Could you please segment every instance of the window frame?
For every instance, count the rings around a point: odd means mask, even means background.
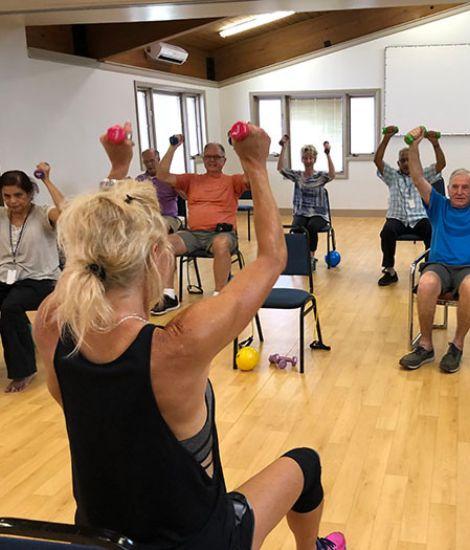
[[[289,99],[317,99],[340,98],[342,102],[343,153],[343,170],[336,175],[340,179],[347,179],[349,175],[349,163],[356,161],[372,161],[375,153],[365,154],[351,154],[351,108],[350,99],[358,97],[373,97],[375,101],[375,126],[374,130],[375,140],[375,151],[380,141],[381,103],[381,91],[378,87],[371,89],[330,90],[314,91],[299,91],[291,92],[287,91],[269,92],[250,92],[250,109],[251,119],[255,124],[259,124],[259,99],[281,99],[281,117],[282,135],[290,133],[290,122]],[[291,146],[289,142],[287,158],[289,166],[291,166],[292,156]],[[269,160],[278,162],[278,155],[269,155]]]
[[[158,149],[162,157],[165,153],[169,144],[156,144],[155,118],[155,114],[153,110],[153,93],[156,92],[160,94],[175,95],[179,96],[180,102],[180,111],[183,130],[183,134],[187,134],[188,120],[187,104],[186,100],[189,96],[196,98],[196,110],[197,138],[199,154],[191,156],[186,142],[183,143],[185,170],[190,173],[191,161],[195,164],[199,155],[202,155],[203,148],[207,142],[207,120],[206,95],[204,90],[170,86],[146,82],[134,81],[135,110],[137,123],[138,142],[139,150],[139,160],[142,171],[144,167],[141,156],[142,154],[142,142],[140,131],[138,101],[138,92],[144,92],[147,118],[147,126],[149,147]]]

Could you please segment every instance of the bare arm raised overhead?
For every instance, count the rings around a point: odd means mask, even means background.
[[[446,165],[446,161],[444,153],[440,145],[439,140],[440,133],[433,131],[427,131],[425,134],[426,139],[432,144],[435,153],[436,161],[436,172],[439,173],[444,169]]]
[[[392,136],[398,132],[398,128],[395,126],[389,126],[384,129],[384,135],[382,140],[375,154],[374,159],[374,163],[379,171],[383,176],[384,169],[384,165],[383,158],[387,147]]]
[[[429,204],[432,188],[431,184],[425,178],[419,154],[419,145],[424,136],[424,130],[422,127],[418,127],[408,132],[414,139],[409,148],[409,156],[408,158],[410,174],[413,182],[424,201],[427,205]]]
[[[287,167],[287,148],[289,141],[289,137],[286,133],[281,139],[279,142],[281,146],[281,150],[278,158],[277,169],[280,172],[286,169]]]
[[[177,182],[177,175],[170,173],[171,165],[175,154],[178,147],[182,145],[184,141],[184,136],[180,134],[174,137],[178,138],[176,145],[170,144],[170,145],[167,151],[161,160],[157,168],[157,178],[162,181],[172,186],[175,186]]]
[[[334,165],[330,155],[331,151],[331,147],[329,142],[327,140],[323,143],[325,155],[327,156],[328,168],[328,175],[330,179],[331,180],[332,180],[336,177],[336,173]]]

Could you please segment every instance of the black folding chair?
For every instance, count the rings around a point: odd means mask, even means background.
[[[254,208],[252,203],[250,204],[239,204],[237,210],[240,212],[247,212],[247,225],[248,241],[251,241],[251,216],[253,212]],[[247,190],[240,196],[240,200],[252,200],[252,195],[251,190]]]
[[[28,549],[42,550],[77,549],[90,548],[99,549],[128,550],[136,548],[135,544],[129,539],[112,531],[103,529],[94,529],[75,525],[35,520],[5,517],[0,519],[0,547],[5,550]]]
[[[197,261],[198,258],[213,258],[212,254],[203,249],[199,249],[191,253],[184,254],[179,257],[179,301],[182,302],[183,292],[183,282],[184,266],[186,263],[187,269],[187,291],[191,294],[203,294],[202,280],[201,279],[199,268]],[[244,265],[244,259],[242,254],[238,248],[232,255],[232,264],[237,263],[240,269],[242,269]],[[193,264],[196,276],[196,284],[191,284],[189,268],[191,263]]]
[[[300,354],[300,373],[304,373],[304,318],[308,313],[314,312],[315,324],[318,340],[314,340],[310,345],[311,349],[329,350],[331,348],[323,343],[321,331],[316,298],[313,292],[313,277],[310,256],[308,231],[304,228],[295,226],[283,226],[292,232],[285,234],[288,255],[287,264],[281,275],[294,276],[308,276],[309,290],[290,288],[274,287],[263,304],[261,308],[272,309],[299,309]],[[263,337],[259,320],[256,319],[261,342]],[[234,359],[239,348],[238,341],[234,341]],[[234,369],[237,366],[234,361]]]
[[[336,250],[336,244],[335,231],[332,225],[332,219],[329,199],[329,195],[327,189],[323,186],[323,191],[325,194],[327,206],[328,217],[329,221],[328,224],[318,231],[320,233],[327,233],[327,258],[331,257],[330,256],[330,252]],[[328,260],[327,265],[328,269],[332,268]]]

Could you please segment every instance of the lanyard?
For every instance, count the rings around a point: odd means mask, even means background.
[[[15,248],[13,248],[12,229],[11,217],[9,215],[9,231],[10,247],[13,259],[13,263],[16,264],[16,258],[18,250],[24,231],[29,215],[30,214],[33,207],[32,204],[25,219],[21,227],[20,233],[16,244]]]

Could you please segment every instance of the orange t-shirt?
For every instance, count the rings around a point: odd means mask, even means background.
[[[236,230],[236,215],[239,197],[248,187],[243,174],[229,175],[222,174],[216,177],[205,174],[178,174],[175,189],[184,193],[188,202],[188,228],[193,231],[213,231],[218,223],[230,223]]]

